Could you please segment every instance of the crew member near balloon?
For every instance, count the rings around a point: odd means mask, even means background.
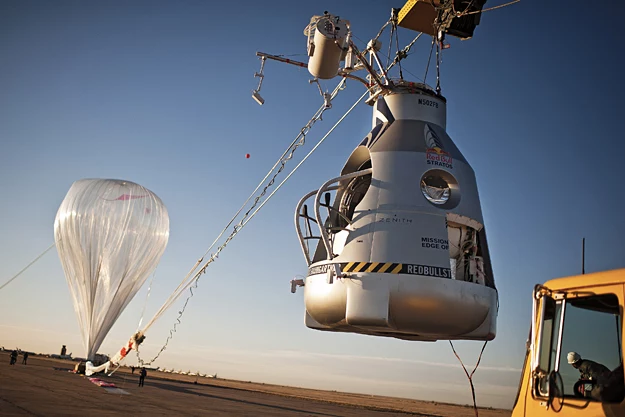
[[[17,350],[13,350],[10,355],[10,365],[14,365],[15,364],[17,360],[18,354]]]
[[[144,385],[144,381],[146,376],[147,376],[147,372],[145,368],[146,367],[142,367],[140,372],[139,385],[141,387],[145,386]]]

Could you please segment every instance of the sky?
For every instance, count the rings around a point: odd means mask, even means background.
[[[334,1],[300,2],[274,1],[237,3],[194,1],[2,1],[0,10],[0,284],[7,281],[53,243],[53,222],[59,206],[73,182],[85,178],[119,178],[139,183],[156,193],[167,206],[170,218],[170,238],[147,297],[148,281],[113,327],[99,352],[114,354],[145,319],[150,318],[225,225],[322,102],[307,70],[267,61],[261,94],[267,102],[261,107],[251,98],[260,64],[255,51],[287,55],[306,61],[306,39],[302,31],[312,16],[327,10],[350,21],[357,45],[363,48],[402,1]],[[448,132],[476,173],[500,304],[496,339],[488,344],[474,378],[478,405],[511,408],[516,394],[530,321],[532,287],[536,283],[581,272],[581,239],[586,237],[586,272],[625,267],[622,251],[625,228],[623,182],[625,171],[623,51],[619,29],[625,6],[616,4],[595,8],[583,2],[536,4],[527,0],[483,15],[472,40],[450,39],[441,67],[441,89],[447,100]],[[361,103],[226,248],[202,278],[174,337],[154,366],[204,372],[235,379],[468,404],[472,398],[466,378],[447,341],[429,343],[313,331],[304,325],[303,291],[291,295],[289,280],[307,271],[293,225],[294,207],[302,196],[338,174],[351,151],[371,129],[371,107]],[[51,251],[0,292],[0,347],[58,353],[64,343],[76,357],[85,354],[70,295],[57,252]],[[286,168],[294,166],[364,91],[356,82],[349,82]],[[183,303],[179,302],[150,329],[141,356],[154,355],[163,344]],[[423,38],[416,42],[403,66],[406,79],[422,80],[431,40]],[[474,366],[481,342],[454,343],[466,366]],[[416,33],[400,29],[399,44],[406,45]],[[332,89],[339,80],[322,81],[323,89]],[[385,52],[389,36],[387,31],[381,38]],[[434,83],[431,69],[426,82]]]

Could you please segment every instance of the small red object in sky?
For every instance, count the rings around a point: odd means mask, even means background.
[[[244,155],[246,156],[245,157],[248,159],[250,158],[250,154],[248,153]]]

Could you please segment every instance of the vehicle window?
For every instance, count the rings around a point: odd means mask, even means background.
[[[559,370],[564,387],[564,394],[568,396],[574,396],[574,384],[581,379],[596,379],[595,375],[606,370],[612,371],[622,363],[620,333],[621,335],[621,323],[618,299],[614,294],[601,295],[568,300],[566,304]],[[579,356],[582,361],[594,361],[589,365],[577,369],[570,364],[568,358],[570,352],[571,358]]]
[[[542,341],[540,347],[539,362],[538,364],[541,371],[543,371],[543,377],[539,378],[537,386],[540,395],[544,396],[548,395],[548,377],[549,372],[555,369],[555,362],[557,355],[558,333],[560,326],[561,312],[563,301],[555,301],[546,295],[543,299],[544,318],[542,323],[541,336]]]

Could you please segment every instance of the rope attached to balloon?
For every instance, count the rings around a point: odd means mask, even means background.
[[[266,195],[269,188],[273,186],[277,177],[284,169],[287,162],[292,159],[296,150],[305,143],[306,136],[317,121],[321,120],[325,111],[331,108],[331,102],[339,92],[345,89],[346,81],[344,77],[330,95],[330,101],[323,104],[309,121],[300,131],[294,140],[247,199],[241,207],[207,250],[204,256],[197,261],[195,265],[185,277],[174,292],[164,303],[154,316],[138,334],[143,335],[162,314],[189,288],[190,293],[186,299],[182,309],[178,313],[176,321],[172,327],[164,344],[154,357],[148,361],[143,361],[137,349],[137,359],[140,366],[151,365],[167,347],[181,321],[180,320],[185,311],[189,301],[193,296],[193,288],[197,288],[200,276],[205,273],[208,265],[215,261],[221,252],[244,226],[273,195],[275,191],[268,196],[257,209],[258,202]],[[272,172],[275,172],[262,190],[254,199],[253,203],[240,220],[233,228],[232,232],[195,274],[193,274],[206,256],[235,220]],[[289,175],[287,179],[302,164],[300,163]],[[347,114],[345,114],[339,122],[343,120]],[[348,113],[355,107],[352,106]],[[358,101],[362,101],[363,95]],[[285,182],[283,180],[279,187]],[[330,134],[327,134],[322,141]],[[332,130],[339,124],[337,123]]]
[[[41,258],[49,251],[56,246],[57,242],[54,242],[46,249],[27,265],[6,282],[0,286],[0,291],[4,288],[17,278],[23,273],[31,266],[35,263]]]

